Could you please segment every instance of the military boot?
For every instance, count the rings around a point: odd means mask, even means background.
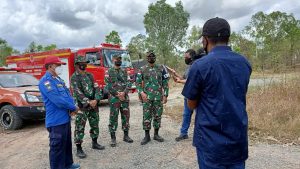
[[[133,141],[128,135],[128,131],[124,131],[124,135],[123,140],[124,141],[128,143],[133,143]]]
[[[164,139],[160,136],[158,134],[159,129],[155,129],[154,132],[154,138],[153,139],[159,142],[164,142]]]
[[[92,141],[92,148],[95,149],[100,150],[104,150],[105,148],[105,147],[97,143],[97,138],[93,138]]]
[[[82,149],[81,144],[76,144],[77,150],[76,156],[82,159],[82,158],[86,158],[86,155]]]
[[[115,132],[111,132],[111,145],[110,143],[111,147],[116,147],[116,139]]]
[[[144,145],[151,141],[150,134],[149,135],[149,130],[145,130],[145,136],[141,143],[141,145]]]

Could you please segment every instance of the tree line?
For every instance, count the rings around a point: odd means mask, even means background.
[[[293,16],[293,14],[288,14],[284,12],[276,11],[268,14],[263,12],[258,12],[251,17],[251,20],[247,26],[239,32],[232,32],[230,40],[230,46],[232,46],[233,50],[246,56],[252,64],[254,70],[267,70],[279,71],[293,68],[300,63],[300,21]],[[173,6],[166,3],[166,0],[160,0],[149,5],[143,21],[146,33],[133,36],[130,41],[126,46],[133,60],[145,57],[146,50],[154,50],[157,55],[158,62],[172,66],[175,66],[182,63],[183,52],[187,49],[191,48],[196,50],[201,47],[201,42],[199,41],[201,29],[200,25],[194,25],[188,32],[190,14],[184,8],[180,0]],[[18,52],[8,45],[5,40],[0,39],[0,54],[1,64],[7,55]],[[56,48],[55,44],[44,46],[31,42],[25,52],[52,50]],[[105,42],[122,45],[122,41],[117,31],[114,30],[105,37]]]

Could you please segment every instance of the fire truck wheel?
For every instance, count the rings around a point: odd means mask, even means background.
[[[5,105],[7,106],[3,106],[0,111],[0,122],[3,127],[8,130],[15,130],[21,128],[22,124],[23,124],[23,120],[19,117],[17,113],[14,109],[14,107],[10,105]]]

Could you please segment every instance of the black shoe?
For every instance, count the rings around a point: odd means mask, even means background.
[[[149,130],[145,130],[145,136],[141,143],[141,145],[144,145],[151,141],[150,134],[149,135]]]
[[[76,144],[77,148],[77,151],[76,156],[82,159],[87,157],[86,156],[86,155],[82,149],[81,144]]]
[[[111,144],[110,142],[111,147],[116,147],[116,139],[115,132],[112,132],[111,135]]]
[[[103,150],[105,149],[105,146],[103,146],[97,143],[97,138],[94,138],[92,142],[92,149]]]
[[[164,140],[161,136],[157,135],[154,135],[153,139],[159,142],[164,142]]]
[[[123,140],[124,141],[128,143],[133,143],[133,141],[128,135],[128,131],[124,131],[124,135]]]
[[[159,129],[155,129],[154,135],[153,139],[159,142],[164,142],[164,139],[160,136],[158,134]]]
[[[179,136],[174,139],[178,142],[185,139],[188,139],[188,135],[181,135]]]

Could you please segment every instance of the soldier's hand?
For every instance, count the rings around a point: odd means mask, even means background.
[[[166,104],[167,102],[167,97],[165,96],[163,96],[163,104]]]
[[[143,92],[141,92],[141,97],[143,102],[147,102],[147,94]]]
[[[78,113],[76,112],[72,112],[71,111],[70,116],[74,116]]]
[[[126,100],[125,99],[125,93],[123,92],[118,92],[117,97],[122,101]]]
[[[90,104],[91,107],[95,108],[97,105],[97,100],[91,100],[89,104]]]

